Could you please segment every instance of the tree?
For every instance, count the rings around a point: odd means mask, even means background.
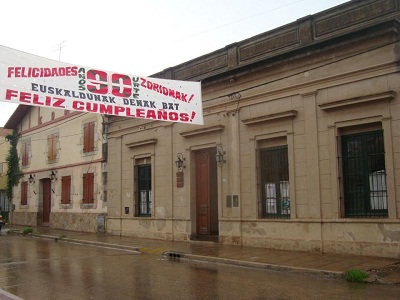
[[[6,136],[6,140],[10,142],[10,146],[8,154],[6,160],[8,168],[7,171],[7,185],[6,194],[9,200],[11,201],[13,194],[13,187],[18,185],[19,181],[23,175],[19,167],[19,159],[18,155],[17,146],[19,135],[18,131],[14,129],[12,133]]]

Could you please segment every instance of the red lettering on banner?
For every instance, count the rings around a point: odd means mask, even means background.
[[[131,113],[131,109],[129,107],[125,109],[128,110],[126,112],[126,116],[131,117],[135,117],[135,115]]]
[[[39,95],[35,94],[33,94],[33,104],[42,105],[44,105],[44,103],[39,101]]]
[[[118,115],[122,112],[125,111],[125,108],[121,106],[117,106],[115,107],[114,108],[114,112],[117,116]]]
[[[13,77],[17,78],[19,77],[28,78],[33,77],[35,78],[40,77],[73,76],[77,76],[78,66],[69,66],[67,67],[57,67],[49,68],[27,67],[8,67],[8,78]]]
[[[109,105],[105,105],[101,104],[100,107],[100,109],[99,113],[102,114],[110,114],[114,113],[111,111],[113,111],[113,107]]]
[[[143,109],[136,109],[136,114],[138,118],[145,118],[145,110]]]
[[[46,96],[46,101],[45,99],[46,105],[47,106],[49,106],[51,102],[51,97],[50,96]]]
[[[156,119],[156,114],[154,110],[148,110],[147,113],[146,118],[151,119]]]
[[[22,92],[21,91],[20,96],[19,98],[20,102],[31,103],[30,98],[31,100],[31,94],[26,92]]]
[[[112,93],[114,96],[121,97],[130,97],[132,94],[132,82],[129,76],[122,74],[112,74],[112,82],[113,84],[112,89]]]
[[[133,109],[129,107],[108,105],[106,104],[89,102],[85,102],[77,100],[74,100],[72,106],[74,110],[82,111],[95,112],[105,114],[138,118],[170,121],[174,121],[187,122],[192,121],[188,113],[180,113],[171,111],[159,110],[155,110],[151,109],[147,110],[140,108]],[[196,113],[192,111],[192,119]]]
[[[87,84],[87,88],[90,92],[103,95],[107,94],[108,90],[108,86],[107,73],[103,71],[95,70],[89,70],[87,73],[87,78],[88,82]]]
[[[72,104],[73,109],[79,111],[83,111],[84,109],[84,102],[80,101],[73,101],[73,106]]]
[[[168,120],[167,116],[167,112],[163,110],[159,110],[158,113],[158,119],[163,120]]]
[[[180,116],[180,121],[184,122],[188,122],[189,120],[189,115],[186,113],[181,113]]]
[[[72,109],[76,111],[89,112],[112,115],[132,117],[146,119],[170,121],[192,122],[197,112],[192,111],[191,115],[184,112],[170,111],[162,109],[160,110],[154,109],[136,108],[126,107],[121,105],[117,106],[110,104],[72,100]],[[54,107],[64,109],[67,107],[63,104],[67,101],[64,98],[48,96],[43,96],[39,94],[16,91],[18,90],[7,89],[5,95],[6,100],[39,106]]]
[[[37,106],[50,106],[60,108],[65,108],[64,104],[65,100],[65,99],[62,98],[46,96],[42,97],[41,98],[39,94],[34,94],[26,92],[21,92],[14,90],[7,89],[6,92],[6,100],[13,100],[13,98],[17,98],[20,102],[24,103],[33,104]]]
[[[5,99],[7,100],[11,100],[12,97],[17,97],[18,95],[18,91],[12,90],[7,89],[6,91],[6,95]]]
[[[179,117],[178,113],[174,112],[170,112],[169,115],[169,119],[173,121],[177,121]]]
[[[196,114],[196,112],[194,111],[192,111],[191,118],[190,117],[190,122],[192,122]]]
[[[189,101],[188,98],[187,100],[188,94],[169,88],[167,88],[160,84],[152,82],[149,80],[144,78],[140,78],[141,82],[141,86],[146,89],[151,90],[164,95],[167,96],[171,97],[177,100],[188,103],[194,98],[194,94],[190,95]]]
[[[63,105],[65,101],[65,99],[61,98],[53,97],[54,102],[52,106],[58,108],[65,108],[65,106]],[[49,100],[51,99],[51,98],[52,97],[48,97],[46,98],[50,98]]]

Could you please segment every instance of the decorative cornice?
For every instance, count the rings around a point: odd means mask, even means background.
[[[156,144],[158,140],[159,139],[150,139],[148,140],[139,141],[135,142],[129,143],[124,144],[129,148],[133,148],[146,145]]]
[[[283,56],[286,58],[304,53],[311,55],[311,51],[319,51],[325,46],[331,47],[345,41],[353,40],[357,37],[369,35],[373,32],[377,32],[384,27],[399,27],[398,21],[400,14],[400,7],[397,0],[360,0],[356,1],[350,1],[313,15],[307,16],[296,21],[238,42],[191,60],[152,75],[153,77],[170,79],[200,81],[207,83],[206,78],[210,81],[239,74],[246,72],[246,68],[253,68],[258,65],[263,65],[267,62],[274,63]]]
[[[226,126],[220,125],[216,125],[218,126],[213,126],[199,129],[191,131],[182,132],[179,134],[183,137],[190,137],[208,133],[215,132],[223,131],[225,127]]]
[[[345,99],[332,102],[324,103],[318,105],[321,109],[327,111],[347,106],[352,105],[359,105],[367,102],[378,101],[385,101],[394,99],[394,98],[396,94],[393,90],[388,92],[358,97],[351,98],[349,99]]]
[[[253,118],[250,118],[242,120],[242,123],[246,125],[252,125],[275,120],[280,119],[293,118],[297,116],[297,111],[295,110],[292,110],[288,111],[272,114],[262,116]]]

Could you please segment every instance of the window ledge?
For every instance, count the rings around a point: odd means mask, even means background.
[[[96,154],[97,154],[99,149],[97,148],[93,149],[95,150],[88,152],[84,152],[82,149],[81,152],[82,156],[86,157],[87,156],[92,156]]]
[[[81,204],[80,207],[82,209],[96,209],[97,207],[97,205],[95,204]]]
[[[72,209],[72,204],[61,204],[60,207],[60,209]]]

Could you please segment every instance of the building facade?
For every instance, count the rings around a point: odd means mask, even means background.
[[[154,77],[202,82],[204,126],[115,117],[109,119],[108,200],[107,233],[117,235],[185,241],[196,239],[217,240],[222,243],[280,249],[398,257],[400,252],[400,104],[399,0],[361,0],[352,1],[237,43],[158,73]]]
[[[104,226],[106,210],[106,154],[107,147],[104,133],[104,123],[102,115],[64,111],[50,108],[34,107],[19,105],[6,124],[5,128],[17,129],[20,134],[17,149],[19,157],[20,170],[24,173],[18,185],[14,188],[12,202],[16,208],[11,214],[12,224],[28,226],[49,226],[53,228],[87,232],[104,231]]]

